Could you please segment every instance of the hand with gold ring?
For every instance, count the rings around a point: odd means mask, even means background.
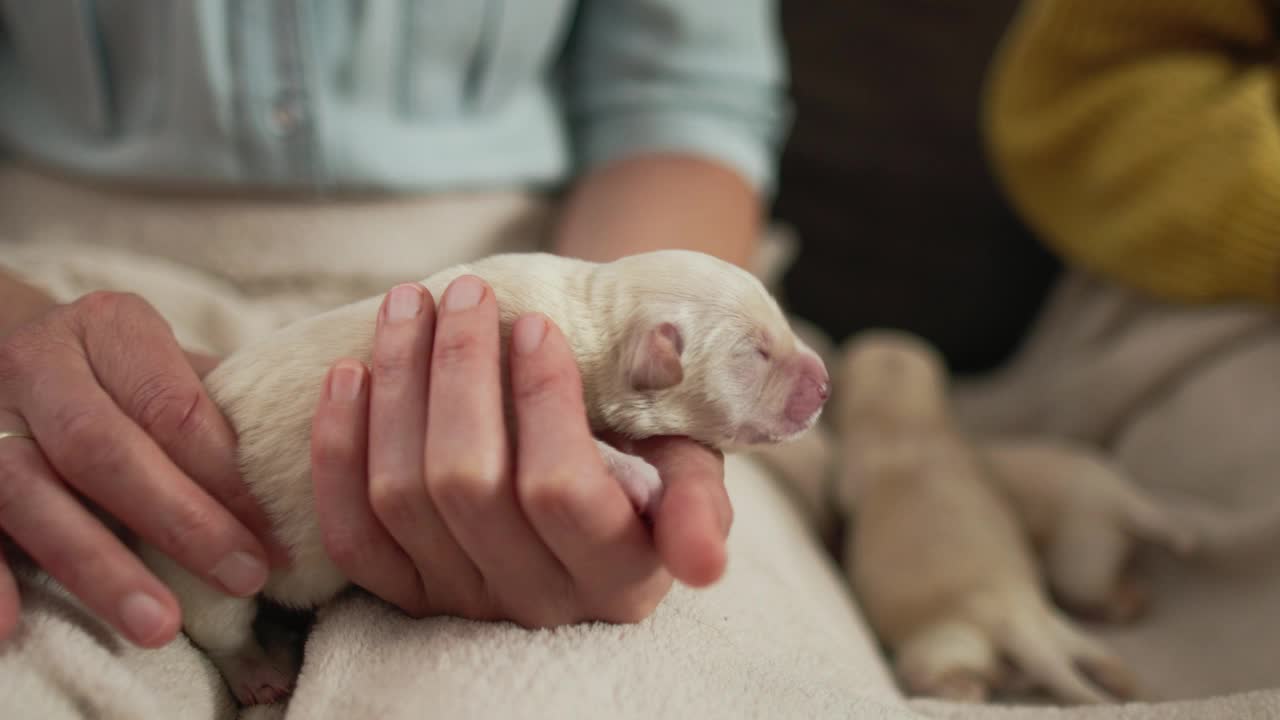
[[[268,519],[246,490],[236,466],[234,432],[204,391],[196,366],[206,361],[185,354],[162,317],[145,301],[130,294],[99,292],[54,308],[0,336],[0,533],[25,551],[33,561],[133,643],[146,647],[162,646],[177,635],[181,612],[173,595],[86,506],[81,498],[215,587],[234,595],[252,595],[264,585],[270,565],[286,562],[282,548],[270,538]],[[0,556],[0,640],[10,635],[17,624],[20,605],[15,578]]]

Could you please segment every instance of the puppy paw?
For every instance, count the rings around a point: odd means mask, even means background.
[[[1091,657],[1076,660],[1076,665],[1089,680],[1104,690],[1114,699],[1120,701],[1128,701],[1137,699],[1139,695],[1137,679],[1127,667],[1115,658],[1095,655]]]
[[[1150,594],[1145,583],[1132,574],[1125,574],[1120,576],[1104,598],[1088,603],[1074,601],[1058,596],[1056,598],[1061,606],[1073,616],[1086,621],[1111,624],[1127,624],[1135,622],[1145,614],[1150,606]]]
[[[292,689],[292,681],[283,673],[268,665],[258,665],[242,674],[232,688],[239,702],[244,705],[275,704],[289,696]]]
[[[1150,594],[1146,584],[1132,575],[1127,575],[1121,577],[1111,592],[1103,609],[1105,621],[1116,623],[1129,623],[1135,621],[1145,613],[1150,605]]]
[[[944,674],[926,686],[918,688],[919,693],[936,698],[961,703],[981,703],[986,701],[990,694],[990,688],[988,683],[981,673],[969,670],[959,669]]]
[[[948,621],[934,624],[912,634],[900,647],[895,659],[896,671],[906,691],[910,694],[949,700],[955,702],[978,703],[986,701],[990,696],[994,685],[1000,681],[1000,659],[988,636],[980,627],[964,621]]]
[[[215,661],[240,705],[248,706],[277,703],[288,697],[293,688],[293,678],[287,673],[275,666],[263,653],[253,651],[216,658]]]
[[[618,482],[637,511],[642,514],[646,514],[655,508],[662,492],[662,481],[657,469],[641,458],[621,452],[612,446],[602,441],[597,441],[597,445],[609,471]]]

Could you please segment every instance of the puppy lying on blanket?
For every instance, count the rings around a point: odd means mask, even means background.
[[[1273,553],[1280,544],[1280,504],[1273,503],[1238,511],[1219,510],[1195,503],[1152,497],[1117,464],[1084,447],[1064,441],[1018,438],[996,438],[981,446],[994,471],[987,476],[1010,502],[1041,555],[1048,583],[1058,602],[1074,614],[1094,620],[1125,623],[1138,617],[1150,602],[1145,586],[1129,567],[1135,552],[1143,543],[1168,550],[1183,559],[1218,566],[1249,562],[1256,554]]]
[[[591,427],[637,438],[680,434],[718,448],[774,443],[794,437],[814,425],[829,393],[828,373],[818,356],[795,337],[776,303],[753,275],[705,254],[661,250],[601,265],[543,254],[500,255],[436,274],[421,283],[437,298],[455,278],[472,273],[491,284],[499,304],[504,357],[513,321],[531,310],[545,314],[563,330],[578,360]],[[290,550],[293,564],[271,576],[262,594],[283,605],[307,609],[327,602],[349,583],[326,556],[313,506],[309,453],[310,422],[327,368],[339,357],[370,358],[380,297],[373,297],[297,323],[228,357],[205,380],[210,393],[237,431],[244,481],[270,514],[277,534]],[[291,679],[271,666],[252,632],[257,600],[223,596],[151,548],[143,548],[143,558],[180,599],[186,634],[211,656],[241,703],[272,701],[287,693]],[[662,487],[656,469],[601,442],[599,450],[639,511],[652,508]]]
[[[841,504],[854,510],[853,530],[848,536],[846,561],[853,586],[874,629],[893,653],[896,672],[907,692],[977,702],[1014,677],[1004,663],[1006,659],[1034,685],[1070,702],[1093,703],[1133,694],[1129,673],[1101,644],[1078,629],[1052,605],[1044,592],[1029,542],[1012,509],[991,482],[985,459],[957,429],[948,411],[945,367],[933,350],[914,338],[900,333],[868,332],[852,340],[846,352],[838,381],[838,421],[845,464],[840,479]]]

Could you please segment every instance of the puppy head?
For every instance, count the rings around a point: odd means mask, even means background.
[[[869,330],[858,334],[845,346],[840,373],[839,412],[841,422],[870,414],[883,418],[926,420],[941,418],[945,413],[947,373],[945,364],[938,352],[920,338],[905,332],[882,330]]]
[[[638,434],[681,434],[719,448],[778,442],[792,438],[814,425],[830,392],[828,372],[816,353],[797,339],[776,302],[756,278],[744,270],[704,254],[684,251],[662,251],[635,256],[614,263],[621,272],[618,289],[626,307],[621,340],[616,345],[616,373],[613,420],[625,426],[619,429]]]

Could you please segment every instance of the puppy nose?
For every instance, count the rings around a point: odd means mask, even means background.
[[[830,395],[830,379],[825,368],[816,358],[810,367],[806,367],[795,383],[785,409],[787,419],[795,423],[805,423],[821,409]]]

